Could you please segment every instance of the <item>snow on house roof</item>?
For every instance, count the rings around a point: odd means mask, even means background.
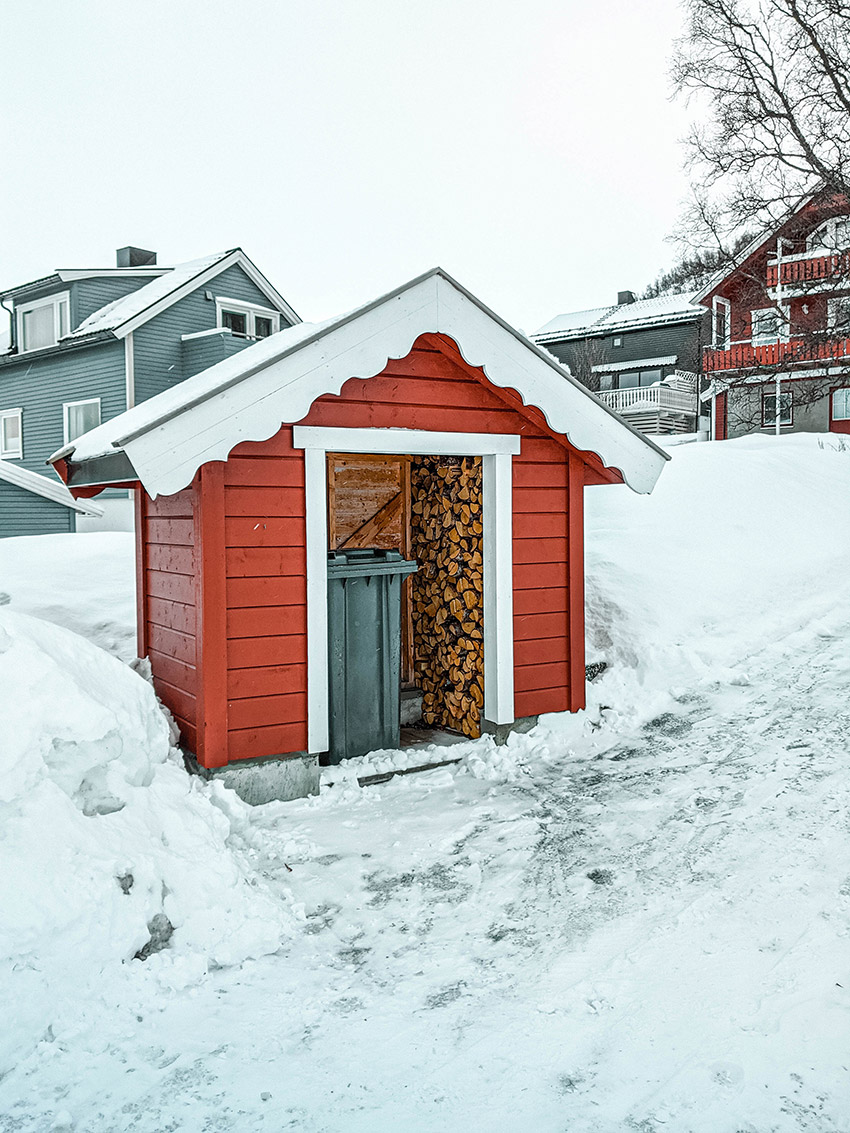
[[[104,515],[104,509],[90,500],[74,498],[64,484],[54,479],[39,474],[6,460],[0,460],[0,480],[70,508],[82,514],[98,517]]]
[[[82,337],[106,330],[113,330],[139,315],[150,307],[169,297],[180,288],[233,253],[226,251],[176,265],[168,271],[158,276],[137,290],[110,303],[96,311],[86,319],[66,337],[73,338]]]
[[[617,330],[684,320],[704,316],[705,308],[694,303],[690,293],[680,293],[622,304],[559,315],[547,323],[531,336],[535,342],[551,342],[563,338],[583,337],[588,334],[604,334]]]
[[[349,378],[369,378],[383,371],[388,359],[406,357],[419,335],[440,332],[454,339],[470,366],[481,366],[491,383],[518,390],[525,403],[540,408],[553,430],[567,437],[577,449],[595,452],[609,468],[616,468],[637,492],[651,492],[667,457],[664,452],[602,403],[550,355],[497,316],[441,269],[436,269],[349,313],[318,324],[301,324],[267,338],[103,424],[57,452],[50,460],[77,464],[112,456],[123,450],[150,495],[175,493],[190,483],[199,466],[212,460],[225,460],[233,447],[246,440],[263,441],[274,435],[282,424],[302,421],[315,399],[327,393],[337,394]]]

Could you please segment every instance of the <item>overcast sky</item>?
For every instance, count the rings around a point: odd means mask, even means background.
[[[112,266],[115,248],[131,243],[158,251],[161,264],[177,262],[240,245],[306,320],[337,314],[439,263],[509,321],[530,332],[560,312],[615,302],[618,289],[641,289],[676,258],[667,237],[686,189],[679,139],[686,130],[686,109],[668,98],[667,61],[682,18],[676,0],[523,0],[241,0],[72,0],[0,4],[3,50],[0,84],[5,123],[0,171],[0,287],[12,286],[60,267]]]

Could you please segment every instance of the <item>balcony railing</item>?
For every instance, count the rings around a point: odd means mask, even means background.
[[[819,361],[831,361],[850,357],[850,337],[816,342],[799,339],[755,346],[750,342],[733,343],[727,350],[719,350],[709,347],[705,349],[703,364],[704,372],[709,373],[732,370],[768,367],[780,364],[789,365]]]
[[[781,265],[775,262],[767,264],[767,287],[772,288],[777,286],[780,265],[782,286],[803,283],[847,278],[850,273],[850,250],[840,253],[827,253],[820,255],[805,254],[782,259]]]
[[[630,388],[622,390],[601,392],[598,396],[608,405],[617,412],[626,415],[630,413],[667,411],[676,413],[695,414],[697,409],[697,400],[696,393],[678,389],[662,384],[655,384],[650,386]]]

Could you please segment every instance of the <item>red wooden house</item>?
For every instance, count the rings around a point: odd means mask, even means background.
[[[430,563],[427,598],[407,606],[408,676],[416,681],[433,650],[418,647],[461,608],[452,656],[432,697],[435,717],[454,697],[454,686],[480,662],[483,703],[466,712],[465,732],[584,705],[583,489],[588,484],[626,483],[639,492],[651,492],[665,461],[665,453],[614,414],[545,352],[506,324],[442,271],[435,270],[351,314],[320,324],[301,324],[261,342],[90,432],[51,458],[75,496],[92,495],[112,484],[137,488],[139,654],[150,656],[157,692],[178,720],[186,744],[206,770],[281,756],[299,771],[284,791],[291,795],[315,789],[317,757],[328,747],[327,551],[339,545],[391,545]],[[478,480],[447,525],[421,519],[435,501],[441,507],[458,464]],[[478,562],[480,583],[460,592]],[[441,539],[466,547],[459,559]]]
[[[694,300],[712,309],[712,342],[704,351],[703,372],[708,379],[713,439],[724,439],[754,432],[850,432],[850,202],[843,196],[821,191],[799,203],[771,233],[761,235],[744,248],[735,267],[713,280]]]

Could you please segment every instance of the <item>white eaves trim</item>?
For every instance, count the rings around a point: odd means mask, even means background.
[[[498,317],[438,268],[354,312],[312,327],[304,324],[271,336],[91,431],[54,455],[53,461],[73,454],[74,462],[93,459],[123,448],[150,496],[173,493],[189,484],[200,465],[225,458],[241,441],[263,441],[274,435],[282,424],[302,421],[317,397],[338,393],[350,378],[368,378],[381,373],[389,359],[404,358],[422,333],[444,333],[456,343],[468,365],[481,368],[493,385],[516,390],[526,404],[540,408],[552,429],[568,438],[576,448],[596,453],[608,468],[617,468],[635,492],[650,493],[669,455],[615,414],[544,351]]]
[[[104,508],[88,500],[78,500],[73,497],[64,484],[4,460],[0,460],[0,479],[6,482],[70,508],[80,513],[98,518],[104,514]]]
[[[635,360],[627,362],[594,365],[590,370],[594,373],[618,373],[642,368],[657,367],[675,364],[679,360],[677,355]]]

